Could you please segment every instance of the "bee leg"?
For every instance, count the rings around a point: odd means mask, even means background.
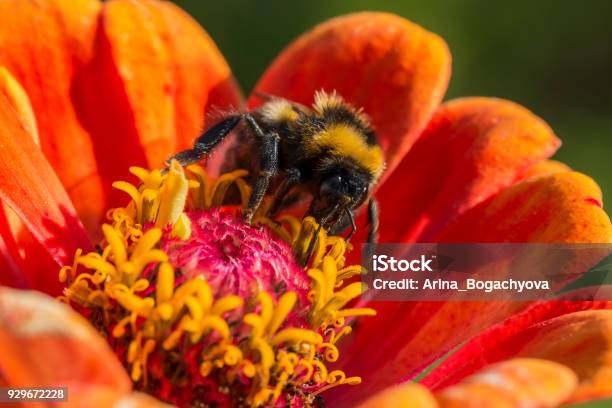
[[[265,135],[261,148],[261,161],[260,166],[261,168],[259,176],[254,182],[247,206],[243,213],[247,222],[250,223],[255,212],[260,205],[269,187],[270,179],[276,175],[278,166],[278,154],[279,136],[275,133],[271,133]]]
[[[368,218],[368,223],[370,227],[368,234],[367,240],[367,244],[371,245],[375,245],[378,241],[379,215],[379,209],[377,200],[373,196],[369,199],[367,212]]]
[[[345,239],[348,243],[356,231],[357,229],[354,217],[354,213],[352,211],[345,207],[345,213],[348,218],[350,221],[350,225],[351,229],[348,235]]]
[[[316,246],[318,242],[319,235],[322,228],[322,224],[319,224],[312,238],[309,243],[308,247],[300,263],[302,267],[305,267],[309,263]]]
[[[247,223],[251,223],[253,215],[261,203],[269,187],[270,179],[276,175],[278,170],[278,152],[280,139],[279,135],[275,132],[264,133],[255,120],[249,113],[243,116],[252,131],[253,131],[260,142],[260,174],[253,184],[247,207],[243,212],[245,218]]]
[[[373,197],[371,197],[368,202],[367,213],[369,228],[366,244],[363,248],[362,257],[363,260],[367,260],[372,259],[372,257],[375,253],[376,248],[375,247],[378,242],[379,213],[378,201]]]
[[[238,124],[242,118],[242,115],[233,115],[224,119],[210,128],[199,137],[198,137],[194,143],[193,148],[180,152],[165,161],[168,166],[172,160],[177,160],[181,166],[186,166],[200,161],[203,155],[208,153],[230,133]]]
[[[300,171],[297,168],[287,169],[287,175],[277,190],[268,215],[273,218],[278,212],[281,208],[285,198],[291,188],[300,181],[301,175]]]

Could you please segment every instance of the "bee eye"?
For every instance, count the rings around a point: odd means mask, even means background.
[[[339,195],[343,193],[344,187],[344,179],[339,175],[334,175],[323,180],[320,189],[321,193],[326,194],[332,194]]]

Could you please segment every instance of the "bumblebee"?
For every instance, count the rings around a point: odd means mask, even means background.
[[[314,102],[311,108],[280,98],[267,95],[258,95],[267,101],[253,112],[227,115],[198,138],[191,149],[180,152],[171,158],[176,160],[183,166],[198,162],[204,155],[208,154],[233,130],[242,123],[237,142],[228,154],[229,167],[250,169],[252,191],[244,214],[246,221],[250,223],[255,212],[267,193],[274,193],[274,198],[268,215],[273,216],[279,211],[298,201],[306,192],[311,198],[308,214],[313,216],[320,226],[335,234],[351,227],[347,240],[352,236],[356,229],[354,218],[356,211],[367,202],[369,227],[368,242],[373,243],[377,240],[378,212],[377,203],[370,193],[385,169],[383,153],[371,124],[362,110],[357,110],[335,93],[320,91],[315,94]]]

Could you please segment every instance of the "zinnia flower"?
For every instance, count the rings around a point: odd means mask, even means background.
[[[6,0],[0,3],[0,193],[3,208],[0,220],[0,283],[19,289],[0,288],[0,386],[67,386],[72,406],[110,406],[121,403],[146,406],[160,403],[131,389],[142,390],[172,404],[202,406],[305,406],[325,403],[332,406],[544,407],[612,395],[612,310],[612,302],[578,300],[526,303],[500,302],[380,302],[351,306],[361,293],[361,285],[348,279],[362,272],[350,262],[357,252],[344,239],[319,232],[315,254],[307,269],[297,266],[316,234],[316,222],[291,216],[271,221],[260,212],[254,226],[246,225],[234,208],[221,205],[230,188],[245,197],[249,190],[241,169],[220,176],[223,148],[204,166],[180,167],[174,162],[166,175],[157,170],[171,154],[190,146],[203,127],[207,112],[242,107],[241,97],[228,66],[210,38],[188,16],[171,3],[141,0],[117,0],[101,3],[94,0]],[[381,242],[521,242],[610,243],[612,226],[602,207],[600,188],[589,178],[549,159],[560,143],[544,121],[512,102],[489,98],[465,98],[440,105],[450,76],[450,55],[442,39],[399,17],[381,13],[359,13],[330,20],[297,39],[272,63],[255,90],[309,105],[317,89],[335,91],[371,117],[387,159],[388,167],[376,195],[382,210]],[[466,342],[418,385],[407,383],[430,363]],[[23,289],[35,289],[61,298],[79,313],[48,296]],[[255,96],[247,102],[251,109],[261,103]]]

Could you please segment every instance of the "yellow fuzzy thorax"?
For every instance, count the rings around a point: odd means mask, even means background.
[[[328,151],[333,155],[341,157],[350,157],[360,166],[364,167],[373,177],[375,181],[379,178],[384,170],[385,164],[382,149],[377,145],[368,145],[362,134],[352,126],[344,124],[337,124],[326,128],[315,133],[307,142],[307,151],[311,154],[318,154],[324,151]]]
[[[352,115],[355,124],[343,123],[328,124],[322,129],[317,126],[311,126],[308,136],[304,138],[304,145],[307,155],[314,156],[325,153],[332,157],[346,157],[350,158],[370,175],[374,185],[385,170],[385,163],[383,151],[378,144],[369,144],[366,137],[358,128],[362,127],[367,128],[371,127],[369,120],[362,110],[356,109],[348,103],[339,95],[335,91],[330,93],[321,90],[315,93],[315,97],[311,110],[306,107],[281,98],[274,98],[266,103],[261,108],[261,114],[265,121],[273,124],[278,123],[289,123],[296,122],[300,117],[299,111],[315,117],[324,118],[329,111],[338,109],[348,112]]]

